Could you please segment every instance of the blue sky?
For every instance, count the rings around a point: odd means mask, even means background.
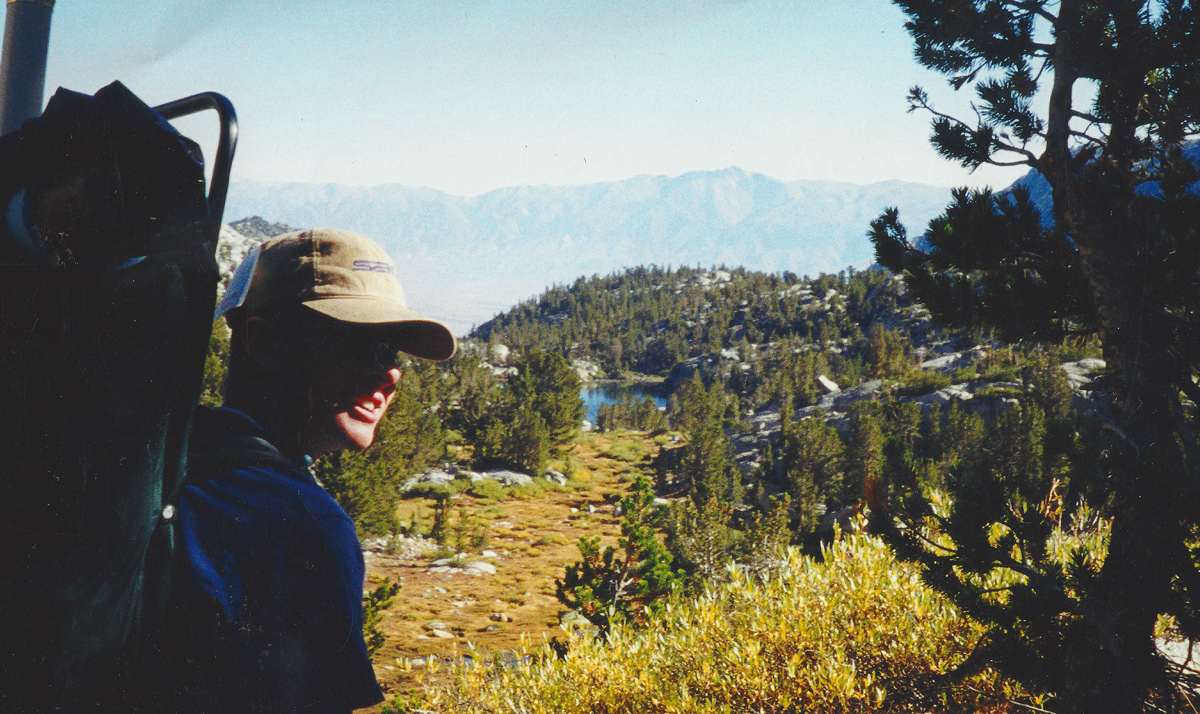
[[[366,185],[397,183],[468,195],[521,184],[577,184],[736,166],[784,180],[813,179],[866,183],[894,179],[941,185],[1005,185],[1023,172],[982,169],[974,175],[937,157],[928,143],[928,117],[906,113],[905,94],[914,83],[928,88],[941,108],[968,111],[968,97],[954,95],[940,78],[914,63],[901,12],[883,0],[845,0],[835,3],[800,0],[358,0],[59,0],[54,11],[46,94],[61,86],[90,93],[118,78],[151,105],[208,89],[226,94],[236,106],[242,130],[233,178]],[[181,127],[204,141],[214,123],[208,118]]]

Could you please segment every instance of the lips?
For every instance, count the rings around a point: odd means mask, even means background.
[[[381,419],[394,391],[394,386],[380,389],[368,394],[357,394],[351,401],[351,406],[349,413],[357,420],[369,423],[376,423]]]

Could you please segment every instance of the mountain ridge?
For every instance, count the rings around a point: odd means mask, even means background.
[[[388,184],[366,187],[325,184],[234,182],[225,211],[231,220],[257,216],[295,226],[331,226],[363,233],[379,241],[398,259],[400,275],[414,308],[445,319],[458,334],[552,285],[568,283],[581,276],[604,275],[635,265],[743,266],[758,270],[813,275],[872,264],[874,251],[865,236],[869,223],[887,206],[897,205],[912,227],[922,226],[942,210],[949,198],[949,189],[895,180],[864,185],[829,181],[782,181],[734,167],[719,170],[690,172],[678,176],[642,175],[623,180],[581,185],[532,185],[501,188],[473,197],[454,196],[434,189]]]

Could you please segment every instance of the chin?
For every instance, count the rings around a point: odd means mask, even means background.
[[[358,450],[365,450],[374,442],[377,424],[360,421],[345,413],[340,413],[336,419],[336,432],[339,437],[338,441],[342,443],[342,448]]]

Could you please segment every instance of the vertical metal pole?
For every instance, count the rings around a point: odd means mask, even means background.
[[[17,130],[23,121],[41,115],[43,99],[51,19],[54,0],[7,0],[7,7],[2,56],[0,56],[0,135]]]

